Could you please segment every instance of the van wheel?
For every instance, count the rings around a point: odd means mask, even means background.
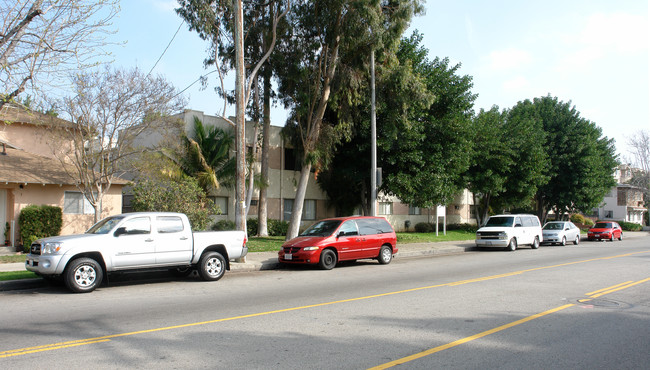
[[[337,258],[336,254],[333,250],[329,249],[324,249],[326,250],[323,250],[320,256],[319,265],[322,269],[326,270],[330,270],[334,268],[335,267],[337,262]]]
[[[378,258],[378,262],[381,264],[388,264],[391,262],[392,258],[392,249],[388,246],[385,245],[381,247]]]
[[[509,243],[506,249],[510,251],[515,251],[517,248],[517,242],[515,238],[512,238]]]
[[[531,244],[532,249],[538,249],[540,245],[539,238],[540,237],[536,236],[532,245]]]
[[[201,258],[199,262],[199,266],[198,270],[199,274],[203,280],[210,281],[215,281],[220,279],[224,275],[226,268],[226,262],[224,258],[220,253],[216,252],[209,252],[204,254]]]
[[[91,258],[79,258],[70,262],[64,273],[64,280],[67,287],[72,291],[78,293],[86,293],[91,292],[97,288],[101,282],[103,277],[103,271],[101,265]]]

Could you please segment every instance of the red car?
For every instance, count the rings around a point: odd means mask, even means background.
[[[593,227],[589,229],[587,235],[589,240],[607,240],[614,241],[614,239],[622,240],[623,236],[622,229],[617,222],[607,221],[597,221]]]
[[[397,253],[396,236],[393,228],[384,218],[356,216],[354,217],[347,217],[326,219],[316,222],[297,237],[284,243],[278,257],[280,263],[311,264],[317,264],[323,269],[329,270],[335,267],[338,261],[351,261],[361,259],[377,259],[380,264],[387,264],[391,262],[393,255]]]

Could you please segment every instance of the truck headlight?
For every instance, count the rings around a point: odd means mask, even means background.
[[[502,240],[507,240],[508,238],[507,234],[504,232],[499,232],[498,234],[498,238]]]
[[[316,250],[319,248],[317,247],[304,247],[303,250],[306,251],[311,251]]]
[[[47,242],[42,245],[41,254],[54,254],[58,252],[61,248],[62,243],[60,242]]]

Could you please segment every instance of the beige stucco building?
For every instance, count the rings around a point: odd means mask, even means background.
[[[14,246],[20,244],[18,229],[18,220],[21,210],[30,204],[58,206],[63,209],[63,222],[62,235],[82,232],[91,226],[94,220],[94,211],[74,184],[76,183],[59,159],[54,154],[54,148],[58,151],[67,148],[72,151],[73,145],[69,142],[61,142],[53,132],[67,126],[70,122],[33,111],[16,104],[5,104],[0,111],[0,236],[4,237],[5,230],[9,229],[7,240]],[[127,182],[117,179],[103,199],[102,216],[121,213],[122,186]]]
[[[285,141],[280,134],[282,127],[271,126],[269,161],[269,185],[267,189],[268,218],[289,221],[300,175],[300,168],[293,150]],[[404,230],[408,220],[411,231],[418,222],[435,223],[437,209],[420,209],[402,203],[395,197],[379,193],[377,203],[378,216],[385,216],[397,231]],[[311,175],[306,194],[301,227],[305,227],[317,220],[327,217],[344,216],[335,214],[335,208],[329,206],[326,194],[320,189],[313,176]],[[446,224],[475,222],[470,209],[472,202],[471,193],[466,191],[459,195],[453,204],[438,213],[440,223],[446,215]],[[194,117],[200,119],[205,127],[216,126],[222,128],[232,128],[231,124],[223,118],[204,114],[204,112],[188,109],[178,116],[183,122],[185,132],[192,137],[194,133]],[[234,220],[235,199],[233,191],[222,188],[212,195],[215,202],[221,209],[223,214],[214,216],[216,220],[225,219]],[[140,145],[153,147],[159,144],[163,138],[161,135],[151,134],[140,138]],[[250,218],[257,218],[259,193],[255,190],[248,216]],[[254,141],[254,124],[248,121],[246,129],[246,142],[250,147]],[[256,164],[256,173],[260,172],[260,159],[258,156]],[[129,200],[127,195],[123,204],[128,206]]]

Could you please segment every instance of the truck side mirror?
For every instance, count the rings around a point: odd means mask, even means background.
[[[125,227],[120,227],[114,232],[114,236],[117,237],[118,237],[127,233]]]

